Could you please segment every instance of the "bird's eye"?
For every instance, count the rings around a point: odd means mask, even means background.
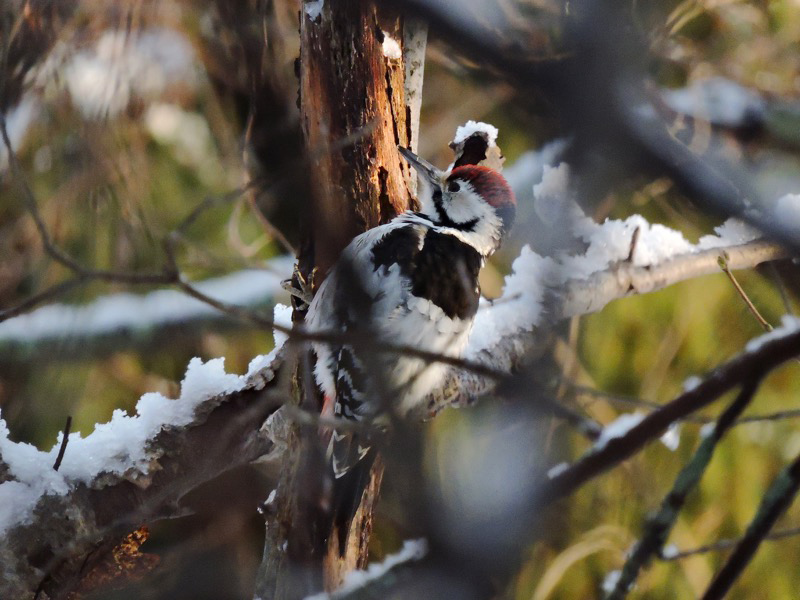
[[[457,192],[460,190],[460,186],[458,182],[454,181],[453,181],[449,183],[448,187],[448,191],[451,192]]]

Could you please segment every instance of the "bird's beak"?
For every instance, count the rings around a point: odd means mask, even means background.
[[[420,175],[433,186],[440,186],[444,176],[444,172],[440,170],[427,161],[418,156],[405,147],[398,146],[398,149],[403,156]]]

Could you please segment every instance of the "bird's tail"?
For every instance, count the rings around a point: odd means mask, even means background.
[[[331,506],[333,531],[337,536],[340,557],[345,555],[347,540],[351,525],[361,502],[364,492],[370,481],[370,474],[376,453],[375,449],[365,448],[357,462],[338,476],[334,476]]]
[[[319,430],[323,445],[327,445],[327,459],[333,478],[333,486],[330,505],[331,531],[335,531],[338,538],[340,556],[345,554],[347,538],[351,524],[360,504],[364,491],[369,483],[371,470],[374,460],[375,452],[365,442],[365,436],[353,431],[340,432],[325,426]],[[334,415],[334,400],[326,395],[323,404],[322,413],[325,417]]]

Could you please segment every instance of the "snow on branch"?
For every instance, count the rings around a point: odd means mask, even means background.
[[[267,439],[254,444],[252,437],[266,417],[279,405],[279,400],[265,397],[263,390],[275,377],[286,336],[277,334],[275,348],[270,354],[253,358],[245,375],[226,374],[223,358],[203,362],[195,357],[189,364],[177,399],[169,399],[158,393],[143,394],[132,417],[117,409],[109,423],[99,424],[86,438],[77,433],[70,433],[65,457],[57,471],[52,467],[62,441],[61,434],[50,451],[41,451],[29,444],[11,441],[6,423],[0,418],[0,553],[0,597],[20,597],[23,591],[37,588],[30,578],[50,576],[62,566],[57,561],[42,573],[33,573],[28,559],[36,552],[44,551],[66,561],[57,551],[67,543],[92,548],[108,529],[134,524],[142,509],[152,511],[163,509],[162,504],[175,501],[200,482],[230,468],[233,462],[244,463],[260,457],[271,445]],[[291,308],[276,305],[275,322],[287,327],[291,324]],[[114,515],[104,515],[104,501],[117,496]],[[231,414],[227,410],[238,397],[246,402]],[[136,494],[124,491],[124,482],[133,483]],[[65,518],[67,522],[56,526],[48,520]],[[72,532],[64,539],[64,526]]]
[[[715,228],[715,235],[705,235],[695,245],[686,240],[681,233],[659,224],[651,224],[638,214],[622,220],[610,219],[601,224],[587,217],[577,203],[569,184],[569,167],[563,163],[557,167],[545,167],[542,180],[533,190],[537,211],[546,218],[546,211],[560,210],[576,239],[584,245],[585,251],[578,253],[562,253],[553,257],[540,256],[526,246],[512,265],[512,273],[506,277],[502,297],[493,301],[483,301],[476,318],[465,356],[467,360],[485,364],[501,372],[508,372],[535,351],[539,338],[532,332],[545,330],[564,319],[599,311],[611,301],[632,295],[653,292],[687,279],[720,272],[719,260],[722,256],[730,269],[752,268],[763,262],[788,257],[788,252],[779,245],[758,239],[760,232],[732,218]],[[429,408],[435,413],[445,405],[467,401],[492,389],[494,381],[467,371],[454,369],[452,377],[443,391],[430,399]]]
[[[163,289],[141,295],[121,293],[101,297],[85,305],[52,304],[0,322],[0,355],[13,359],[30,354],[33,350],[52,343],[61,344],[67,339],[73,347],[87,349],[105,339],[122,336],[137,339],[150,333],[157,333],[167,327],[204,320],[219,319],[229,317],[209,304],[178,290]],[[194,284],[198,291],[222,303],[239,306],[271,305],[282,290],[280,283],[291,270],[292,257],[278,257],[267,262],[263,269],[247,269]]]
[[[43,494],[66,494],[79,483],[91,484],[101,475],[117,475],[132,480],[149,475],[149,468],[159,457],[160,449],[150,447],[150,443],[162,429],[185,427],[193,421],[200,408],[209,409],[208,402],[245,389],[256,388],[264,384],[264,369],[273,362],[285,338],[279,334],[275,349],[267,355],[254,357],[245,375],[228,374],[225,370],[223,357],[206,361],[193,357],[182,380],[180,397],[171,400],[158,393],[146,393],[137,402],[136,415],[130,416],[120,409],[115,410],[110,422],[96,425],[94,432],[84,438],[77,432],[69,434],[68,453],[58,472],[52,466],[61,444],[61,433],[50,451],[44,453],[29,444],[12,442],[5,422],[0,417],[0,458],[7,466],[6,482],[0,484],[0,535],[13,526],[27,521],[35,504]],[[275,321],[289,327],[291,310],[279,304],[275,312]],[[7,501],[9,492],[17,502]]]

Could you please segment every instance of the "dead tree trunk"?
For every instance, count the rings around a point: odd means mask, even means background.
[[[317,16],[307,3],[301,15],[301,53],[299,65],[301,119],[309,156],[309,178],[316,193],[308,201],[305,241],[298,257],[301,272],[310,280],[315,267],[314,285],[318,285],[345,245],[357,234],[389,220],[409,206],[411,171],[397,150],[397,145],[412,146],[411,122],[417,122],[418,102],[406,105],[406,68],[400,48],[404,45],[404,23],[402,17],[378,9],[373,2],[358,0],[329,0]],[[336,588],[347,571],[366,566],[373,513],[379,493],[383,469],[381,460],[376,460],[361,505],[351,527],[344,556],[340,558],[336,538],[321,515],[328,479],[316,428],[294,426],[272,516],[268,520],[264,559],[257,583],[257,596],[294,599],[315,591]],[[295,401],[310,410],[319,410],[307,353],[301,354],[297,372]],[[412,96],[419,98],[421,78],[416,78],[418,88]],[[410,37],[420,47],[419,35]],[[405,25],[418,31],[418,24]],[[423,68],[419,58],[415,67]]]

